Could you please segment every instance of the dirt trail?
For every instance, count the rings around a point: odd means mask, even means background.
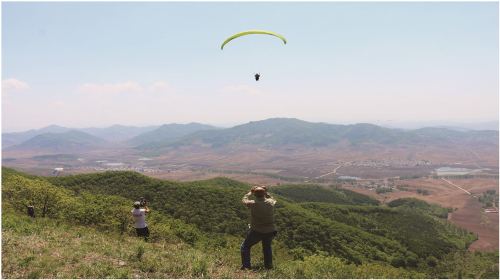
[[[338,169],[343,166],[341,163],[340,165],[336,167],[333,171],[319,176],[317,177],[314,178],[317,179],[327,176],[331,174],[335,175]]]
[[[455,187],[456,187],[461,190],[470,195],[472,194],[468,191],[459,186],[444,178],[441,178],[442,180]]]

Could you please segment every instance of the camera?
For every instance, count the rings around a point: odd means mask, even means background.
[[[143,197],[142,196],[139,200],[141,208],[142,207],[146,206],[147,202],[147,200]]]

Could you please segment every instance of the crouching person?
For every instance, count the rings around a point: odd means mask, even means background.
[[[146,215],[150,213],[150,209],[147,207],[146,202],[141,202],[137,201],[133,203],[134,209],[131,211],[135,221],[135,225],[136,232],[138,237],[143,237],[145,241],[148,241],[149,235],[149,230],[146,223],[145,219]]]
[[[274,206],[276,202],[267,192],[267,189],[264,185],[263,187],[255,186],[243,197],[242,202],[250,209],[251,215],[251,221],[250,228],[245,239],[241,245],[241,251],[242,265],[241,269],[251,269],[251,256],[250,258],[251,247],[259,242],[262,242],[262,246],[264,259],[264,265],[267,270],[273,268],[272,253],[271,242],[277,233],[274,216]],[[249,198],[252,195],[254,196],[254,201]]]

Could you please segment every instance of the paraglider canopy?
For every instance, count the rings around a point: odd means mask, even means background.
[[[285,45],[287,42],[286,38],[283,36],[274,32],[262,30],[247,30],[249,31],[245,31],[237,33],[231,36],[224,41],[221,46],[221,50],[223,50],[224,46],[232,40],[242,36],[250,35],[255,34],[259,34],[270,35],[278,38],[282,40]]]

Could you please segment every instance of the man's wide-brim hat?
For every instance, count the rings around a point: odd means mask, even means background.
[[[254,193],[265,193],[266,191],[267,190],[263,187],[257,187],[254,189]]]

